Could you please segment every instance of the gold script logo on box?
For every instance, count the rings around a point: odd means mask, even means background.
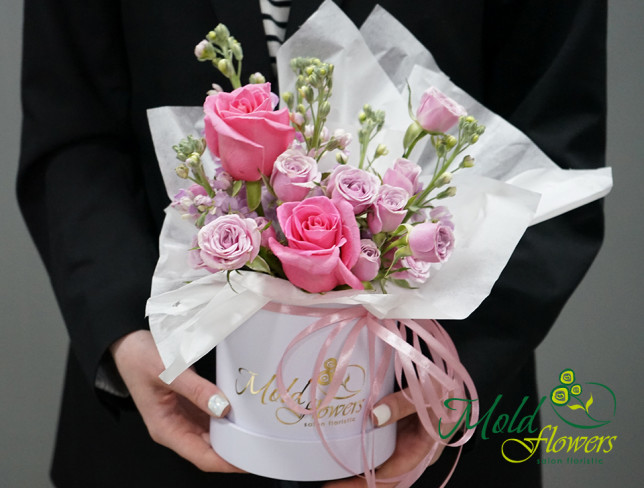
[[[322,426],[330,426],[356,421],[355,416],[362,411],[365,399],[359,397],[366,382],[366,371],[360,364],[352,364],[347,367],[345,376],[330,404],[317,412],[317,416]],[[284,402],[281,398],[275,381],[276,375],[272,375],[268,381],[260,387],[256,386],[263,382],[257,373],[245,368],[238,368],[239,376],[235,381],[236,392],[239,396],[248,394],[257,397],[263,405],[279,404],[275,410],[275,417],[281,423],[287,425],[297,425],[305,416],[294,412],[290,408],[283,406]],[[289,394],[297,404],[307,409],[311,409],[311,402],[308,391],[313,380],[295,377],[286,389]],[[331,383],[335,374],[337,363],[336,358],[328,358],[324,363],[323,368],[316,378],[318,395],[315,405],[319,406],[327,393],[327,388]],[[313,426],[313,423],[305,423],[305,426]]]

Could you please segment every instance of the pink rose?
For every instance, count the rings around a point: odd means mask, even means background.
[[[334,202],[342,200],[346,201],[351,204],[353,211],[356,215],[361,213],[367,209],[374,201],[378,193],[380,182],[376,176],[358,168],[344,165],[338,165],[329,178],[327,188],[327,192]]]
[[[249,262],[255,259],[259,251],[261,236],[255,219],[243,218],[235,214],[231,214],[218,217],[200,229],[197,235],[197,243],[200,250],[200,256],[205,267],[214,272],[225,270],[239,269]]]
[[[406,268],[405,270],[393,273],[391,277],[408,281],[417,284],[421,284],[426,282],[430,275],[430,271],[431,263],[424,261],[414,259],[413,256],[407,256],[402,258],[396,263],[395,268]]]
[[[312,188],[315,187],[315,183],[320,181],[320,175],[316,160],[306,155],[302,150],[296,149],[288,149],[276,159],[271,178],[271,185],[275,193],[279,199],[286,202],[293,201],[300,201],[304,199]]]
[[[414,259],[433,263],[442,262],[447,260],[452,251],[454,244],[454,238],[452,230],[448,227],[434,222],[424,222],[413,227],[409,234],[408,241]]]
[[[379,272],[381,263],[380,256],[380,252],[376,244],[370,239],[363,239],[360,241],[361,245],[361,251],[357,262],[351,270],[354,275],[363,282],[373,280]]]
[[[285,273],[290,282],[303,289],[313,293],[329,291],[339,285],[346,284],[355,289],[363,289],[362,283],[350,270],[357,262],[360,252],[360,239],[358,226],[350,205],[345,201],[334,202],[323,196],[309,198],[301,202],[287,202],[278,207],[277,212],[278,221],[286,238],[288,247],[284,246],[274,239],[270,239],[269,244],[270,249],[281,262]]]
[[[418,193],[422,188],[422,184],[419,179],[422,169],[418,164],[403,158],[398,158],[394,163],[393,168],[388,168],[383,177],[383,183],[402,188],[406,190],[411,195]]]
[[[236,180],[254,181],[259,180],[262,174],[270,177],[275,159],[287,148],[294,138],[294,130],[289,124],[288,109],[273,111],[276,96],[270,92],[270,83],[250,84],[237,89],[230,93],[224,92],[214,94],[207,97],[204,104],[205,120],[205,134],[208,147],[219,158],[224,169]]]
[[[374,234],[381,232],[390,232],[396,229],[402,222],[407,212],[405,207],[409,198],[408,192],[402,188],[391,186],[386,184],[381,186],[377,197],[372,207],[372,212],[368,213],[367,220],[370,231]]]
[[[434,87],[430,87],[423,94],[418,108],[416,114],[417,121],[422,128],[430,132],[445,132],[458,122],[459,117],[467,115],[465,108],[445,95]]]
[[[430,211],[430,216],[433,221],[439,222],[442,226],[449,227],[453,231],[455,227],[452,221],[452,215],[446,206],[437,206]]]

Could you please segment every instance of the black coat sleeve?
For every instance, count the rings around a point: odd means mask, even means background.
[[[482,48],[484,52],[484,76],[483,103],[522,130],[550,157],[563,168],[586,169],[601,167],[605,161],[606,78],[606,2],[495,1],[486,2]],[[601,202],[594,202],[528,229],[490,295],[476,312],[465,321],[448,324],[462,359],[471,372],[484,407],[519,375],[520,370],[532,361],[532,353],[549,331],[561,310],[587,271],[600,247],[604,229]]]
[[[128,65],[120,28],[119,3],[108,0],[85,2],[42,2],[26,0],[22,81],[23,126],[17,191],[20,207],[48,272],[71,339],[72,349],[93,384],[99,362],[112,342],[131,331],[146,327],[144,308],[157,255],[157,237],[150,224],[149,210],[143,190],[129,113],[130,99]]]

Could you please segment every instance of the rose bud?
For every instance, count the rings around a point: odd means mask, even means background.
[[[414,195],[422,189],[422,184],[419,179],[422,169],[418,164],[403,158],[398,158],[394,163],[393,168],[387,168],[383,177],[383,183],[402,188],[406,190],[410,195]]]
[[[380,252],[376,244],[370,239],[361,239],[361,251],[357,262],[351,271],[359,280],[364,282],[373,280],[377,275],[380,269]]]
[[[421,127],[429,132],[440,132],[444,133],[457,123],[460,117],[467,115],[465,108],[433,87],[429,87],[423,94],[418,108],[416,114],[416,118]]]
[[[400,268],[407,268],[405,270],[393,273],[391,277],[408,281],[417,284],[421,284],[426,282],[430,275],[430,271],[431,263],[425,261],[417,260],[412,256],[405,256],[398,261],[394,267],[395,269]]]
[[[454,243],[454,236],[452,231],[449,227],[433,222],[424,222],[413,227],[408,236],[408,244],[414,258],[418,260],[435,263],[447,260],[453,249]]]

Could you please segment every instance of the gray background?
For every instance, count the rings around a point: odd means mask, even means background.
[[[609,0],[609,105],[608,162],[613,167],[615,186],[605,203],[607,222],[605,244],[596,262],[560,317],[552,332],[538,350],[540,393],[549,394],[563,368],[573,368],[582,382],[595,381],[611,387],[617,397],[617,413],[614,421],[600,430],[597,435],[617,435],[613,451],[603,456],[604,465],[544,465],[545,487],[641,486],[644,470],[639,454],[643,444],[641,360],[644,262],[639,254],[644,248],[641,184],[644,180],[643,108],[641,75],[644,64],[644,3],[639,0]],[[22,18],[22,1],[0,0],[0,274],[0,314],[2,318],[0,355],[0,487],[49,487],[48,473],[60,396],[67,338],[45,272],[23,224],[15,200],[14,186],[18,154],[20,113],[19,96],[20,36]],[[544,424],[559,424],[550,410],[542,408]],[[567,435],[580,435],[570,430]]]

